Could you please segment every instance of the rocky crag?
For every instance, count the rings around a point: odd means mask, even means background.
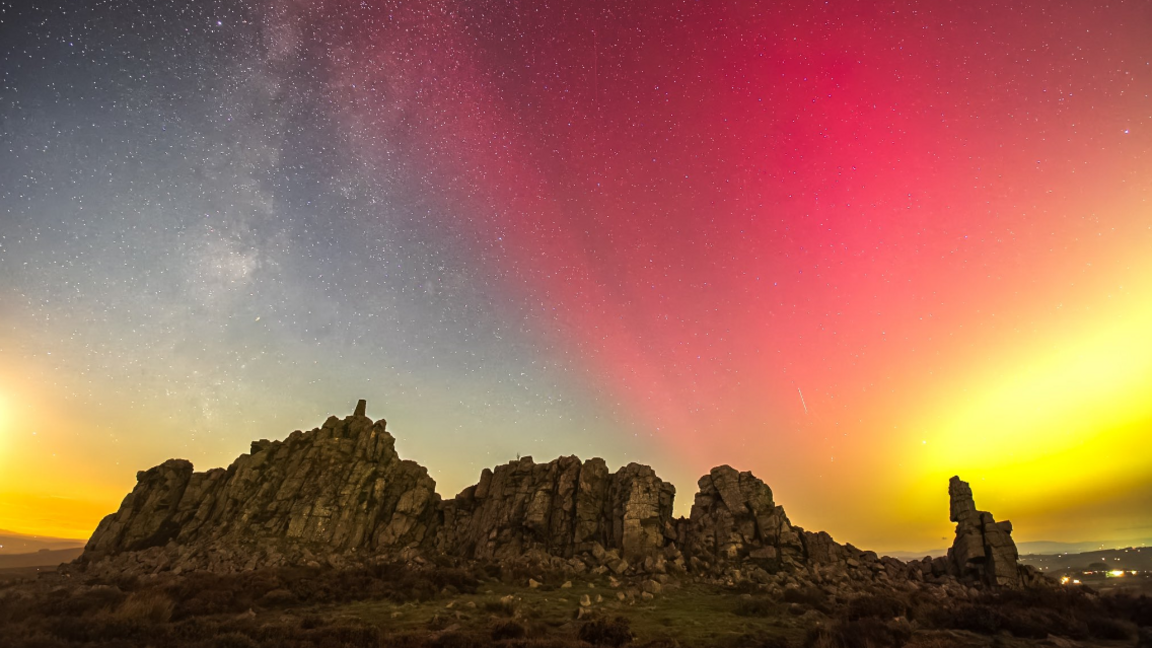
[[[385,553],[432,546],[441,518],[440,499],[425,468],[398,457],[384,419],[374,422],[365,415],[362,401],[355,414],[342,420],[331,416],[321,428],[307,432],[295,431],[283,441],[257,441],[228,468],[196,473],[188,461],[174,459],[137,474],[137,486],[124,500],[119,511],[103,519],[89,541],[79,561],[88,564],[125,553],[157,564],[157,568],[225,570],[312,560],[310,548],[322,549],[327,556],[358,552]]]
[[[937,586],[937,590],[963,595],[975,586],[1022,586],[1044,578],[1017,564],[1010,524],[976,510],[967,484],[954,477],[950,486],[953,521],[957,522],[957,540],[947,556],[908,563],[836,542],[826,532],[812,533],[792,524],[766,484],[752,474],[721,465],[700,479],[689,518],[672,518],[674,487],[660,479],[650,467],[633,463],[611,473],[603,460],[564,457],[539,465],[529,456],[482,473],[479,482],[449,500],[442,500],[425,468],[397,456],[385,421],[367,418],[362,400],[351,417],[330,417],[320,429],[293,432],[283,441],[257,441],[228,468],[196,473],[188,461],[175,459],[138,474],[138,483],[116,512],[101,522],[72,570],[178,574],[195,569],[222,572],[291,565],[344,567],[375,562],[481,561],[505,564],[530,562],[541,568],[579,573],[587,570],[643,581],[646,596],[656,594],[662,585],[687,576],[723,583],[751,582],[768,589],[818,585],[833,596],[870,587],[916,588]]]
[[[957,524],[955,541],[947,553],[951,571],[954,576],[976,578],[989,585],[1015,587],[1022,585],[1024,576],[1018,562],[1018,551],[1011,537],[1012,526],[1010,521],[996,522],[991,513],[977,510],[969,484],[955,475],[949,482],[950,508],[950,519]]]
[[[661,549],[675,536],[672,522],[673,486],[660,480],[650,467],[632,463],[611,474],[602,458],[583,462],[569,455],[546,464],[535,464],[530,456],[482,473],[478,484],[469,487],[444,505],[437,548],[444,554],[484,560],[513,558],[533,549],[564,558],[592,551],[597,546],[618,550],[624,559],[639,559]]]

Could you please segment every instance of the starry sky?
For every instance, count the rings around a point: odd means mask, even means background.
[[[1137,542],[1152,537],[1152,41],[1152,4],[1141,1],[870,2],[619,0],[274,0],[0,2],[0,529],[84,538],[133,486],[136,471],[178,455],[204,469],[227,464],[252,441],[314,427],[366,398],[370,417],[387,417],[401,455],[426,465],[446,498],[475,481],[481,469],[527,454],[542,462],[566,454],[648,464],[678,488],[677,512],[687,514],[699,475],[724,462],[765,479],[796,524],[878,551],[932,549],[950,543],[946,479],[956,473],[972,483],[978,506],[1014,522],[1016,540]]]

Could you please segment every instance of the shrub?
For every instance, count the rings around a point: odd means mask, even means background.
[[[49,593],[48,598],[43,608],[43,613],[50,616],[58,616],[77,617],[101,611],[109,610],[121,604],[128,597],[125,593],[114,587],[100,585],[88,589],[74,590],[56,590]]]
[[[249,636],[238,632],[230,632],[216,636],[213,644],[214,648],[260,648],[259,644]]]
[[[873,648],[884,647],[899,648],[905,645],[912,636],[909,626],[897,624],[887,624],[875,618],[865,618],[857,621],[840,622],[830,627],[818,627],[809,631],[804,644],[805,648]]]
[[[636,646],[636,648],[681,648],[679,642],[670,637],[657,637]],[[786,642],[784,646],[774,647],[772,648],[787,648]],[[738,645],[742,646],[745,644],[740,644]]]
[[[776,607],[774,602],[769,599],[761,597],[739,600],[733,612],[738,616],[747,617],[767,617],[772,615]]]
[[[495,601],[485,601],[481,606],[484,611],[499,616],[511,617],[515,615],[516,611],[516,605],[514,600],[499,600]]]
[[[1050,634],[1057,634],[1082,638],[1086,638],[1086,627],[1078,623],[1073,617],[1063,617],[1058,613],[1051,610],[1008,607],[999,613],[1001,627],[1019,638],[1044,639]]]
[[[317,615],[311,614],[303,617],[301,621],[301,628],[307,630],[308,630],[320,627],[326,624],[326,619]]]
[[[1127,640],[1131,638],[1132,634],[1130,627],[1121,621],[1115,619],[1104,617],[1094,617],[1087,620],[1087,628],[1090,635],[1098,639],[1111,640]]]
[[[848,620],[853,621],[865,618],[877,618],[887,620],[907,615],[908,607],[905,602],[893,596],[869,595],[855,598],[848,604],[846,613]]]
[[[819,610],[826,613],[830,612],[827,603],[827,594],[821,590],[815,587],[800,588],[785,590],[783,597],[786,602],[795,603]]]
[[[480,648],[481,644],[475,637],[459,632],[446,632],[433,639],[428,645],[432,648]]]
[[[113,577],[112,582],[113,585],[126,592],[133,592],[140,588],[141,584],[141,580],[139,576],[130,574],[119,574]]]
[[[135,591],[117,608],[113,616],[119,619],[140,623],[155,624],[164,624],[170,620],[175,606],[173,601],[164,593],[156,590]]]
[[[23,648],[70,648],[71,644],[63,641],[55,637],[46,635],[39,633],[24,637],[20,643],[10,642],[8,638],[0,634],[0,645],[11,646],[15,646],[19,645]]]
[[[1079,592],[1051,592],[1004,591],[981,597],[978,603],[964,605],[952,611],[937,607],[928,616],[928,623],[934,627],[965,630],[988,635],[992,635],[1005,630],[1019,638],[1042,639],[1051,634],[1082,640],[1099,633],[1103,636],[1114,636],[1122,631],[1127,632],[1127,626],[1110,617],[1108,611]]]
[[[490,635],[493,641],[497,641],[513,639],[520,639],[524,637],[526,633],[524,626],[516,621],[509,620],[496,623],[492,628]]]
[[[1078,616],[1083,617],[1100,614],[1102,607],[1085,592],[1079,589],[1062,588],[1058,589],[1037,587],[1016,590],[1004,589],[985,593],[980,599],[980,603],[1007,610],[1016,609],[1041,609],[1059,613],[1060,617]]]
[[[596,619],[586,622],[581,625],[577,633],[577,638],[595,646],[609,646],[613,648],[618,648],[632,641],[632,635],[628,619],[617,616],[614,620]]]
[[[405,632],[388,635],[386,644],[387,648],[426,648],[426,635],[421,632]]]
[[[177,602],[174,611],[174,617],[180,619],[192,616],[200,616],[227,613],[237,613],[250,609],[254,603],[253,597],[262,595],[246,588],[239,575],[223,576],[200,572],[194,572],[173,581],[168,587],[168,595]]]
[[[104,613],[77,618],[71,617],[60,617],[52,620],[51,631],[60,638],[79,643],[96,643],[127,639],[148,635],[161,635],[170,633],[167,626],[150,624],[134,618],[122,617],[114,614]]]
[[[747,634],[739,636],[730,646],[730,648],[789,648],[789,643],[786,637],[775,635],[768,635],[761,633]]]
[[[297,596],[290,590],[283,588],[277,588],[267,592],[257,600],[257,604],[263,607],[284,607],[298,602]]]
[[[193,617],[170,625],[171,631],[174,637],[183,640],[198,640],[210,638],[218,634],[218,624],[214,621],[205,618]]]
[[[333,645],[348,648],[375,648],[381,644],[381,634],[379,629],[370,625],[356,625],[349,624],[328,626],[311,631],[308,636],[319,646]]]
[[[35,602],[31,597],[25,596],[12,592],[7,592],[0,596],[0,629],[7,625],[20,623],[29,616],[32,612]]]
[[[937,627],[970,631],[975,633],[991,635],[999,632],[1002,627],[1002,618],[996,609],[986,605],[964,605],[951,612],[942,608],[935,610],[932,616],[932,624]]]
[[[1145,595],[1135,596],[1123,593],[1102,599],[1104,606],[1117,617],[1123,618],[1139,626],[1152,626],[1152,599]]]

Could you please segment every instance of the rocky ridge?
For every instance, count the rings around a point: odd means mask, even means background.
[[[726,584],[749,583],[770,590],[816,585],[833,597],[872,588],[921,589],[968,597],[975,587],[1016,587],[1044,581],[1036,571],[1018,565],[1010,525],[976,510],[967,484],[954,477],[949,487],[958,537],[948,556],[907,563],[834,541],[826,532],[810,532],[792,524],[766,484],[752,474],[721,465],[700,479],[689,518],[672,518],[674,487],[660,479],[650,467],[633,463],[611,473],[603,460],[563,457],[540,465],[528,457],[482,472],[478,483],[443,501],[425,467],[398,457],[384,420],[371,421],[361,400],[353,416],[328,419],[320,429],[293,432],[283,441],[257,441],[228,468],[196,473],[188,461],[175,459],[138,474],[138,483],[117,511],[104,519],[71,569],[142,574],[202,570],[221,572],[291,565],[344,567],[379,562],[402,561],[412,564],[477,561],[572,573],[590,571],[639,582],[637,593],[650,598],[685,576]]]
[[[384,419],[374,422],[365,415],[362,402],[355,414],[342,420],[331,416],[322,427],[308,432],[295,431],[282,441],[257,441],[227,468],[194,473],[191,463],[176,458],[137,474],[137,484],[115,513],[101,521],[79,560],[84,565],[119,556],[154,564],[156,570],[208,569],[218,571],[310,561],[312,547],[329,555],[348,553],[388,553],[410,548],[431,547],[441,519],[441,500],[425,467],[398,457]]]

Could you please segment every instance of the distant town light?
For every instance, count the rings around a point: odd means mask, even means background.
[[[1121,577],[1125,575],[1125,572],[1122,570],[1112,570],[1107,573],[1111,577]]]

